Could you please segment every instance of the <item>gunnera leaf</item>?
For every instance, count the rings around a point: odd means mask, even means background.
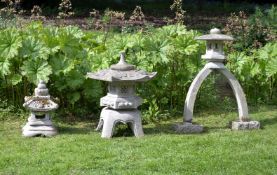
[[[47,82],[48,82],[49,78],[49,77],[52,73],[52,69],[50,65],[44,60],[38,59],[33,60],[29,59],[24,62],[22,68],[21,66],[22,72],[22,74],[27,77],[29,81],[35,84],[36,84],[40,81],[38,80],[43,80]]]
[[[67,94],[67,97],[70,103],[73,104],[77,102],[80,98],[81,96],[79,92],[73,92],[75,93],[71,93]]]
[[[48,27],[44,29],[42,35],[41,33],[40,37],[45,44],[50,50],[50,54],[52,55],[58,52],[60,48],[59,43],[59,41],[57,37],[56,37],[59,33],[59,32],[58,28],[54,27],[50,26],[52,27]]]
[[[46,48],[43,43],[31,36],[29,36],[23,40],[22,44],[22,48],[20,50],[20,55],[25,58],[37,59],[38,58],[48,59],[48,57],[50,53],[50,49]]]
[[[54,56],[50,56],[49,63],[51,66],[53,70],[53,73],[56,75],[60,75],[61,73],[66,74],[68,73],[75,68],[75,64],[76,60],[69,59],[69,58],[62,54],[55,54]]]
[[[0,74],[2,77],[9,74],[10,72],[10,63],[8,58],[4,58],[0,57]]]
[[[84,82],[85,78],[85,76],[78,71],[72,70],[74,71],[70,71],[67,76],[66,78],[67,86],[72,89],[76,89],[82,86]]]
[[[18,74],[14,74],[9,77],[8,78],[8,83],[14,86],[21,82],[22,80],[22,76]]]
[[[9,59],[14,57],[18,55],[18,51],[22,44],[21,36],[20,35],[18,31],[14,29],[5,29],[7,30],[0,31],[0,57],[6,58]]]

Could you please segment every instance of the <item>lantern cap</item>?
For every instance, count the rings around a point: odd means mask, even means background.
[[[231,36],[230,36],[222,34],[221,33],[220,29],[216,28],[214,28],[210,30],[210,34],[200,36],[195,38],[197,40],[207,40],[212,41],[210,40],[221,41],[232,41],[235,39]]]
[[[53,100],[49,94],[48,87],[47,89],[46,84],[44,81],[40,80],[37,86],[37,88],[35,88],[34,96],[26,96],[25,98],[25,102],[23,105],[23,107],[32,111],[39,112],[49,112],[54,110],[58,108],[58,104]]]
[[[125,81],[132,82],[144,82],[149,80],[156,76],[156,72],[149,73],[145,71],[141,70],[137,70],[134,65],[128,64],[125,60],[125,54],[123,53],[121,53],[119,62],[116,64],[112,65],[110,69],[107,69],[101,70],[95,73],[89,72],[87,73],[87,77],[93,79],[111,82],[118,82],[122,81],[127,82]]]

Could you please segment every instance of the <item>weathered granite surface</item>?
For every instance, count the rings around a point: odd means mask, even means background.
[[[50,112],[55,110],[58,108],[58,104],[51,97],[44,81],[40,81],[37,87],[35,90],[34,96],[26,97],[25,98],[25,102],[23,105],[26,109],[30,110],[31,113],[28,119],[28,121],[26,125],[22,128],[22,132],[23,136],[27,137],[40,136],[45,136],[49,137],[53,136],[57,134],[57,130],[54,126],[51,120],[50,113]]]
[[[249,121],[248,107],[247,104],[244,92],[238,81],[232,73],[225,67],[223,63],[226,58],[225,57],[223,47],[225,41],[230,41],[235,40],[230,36],[221,34],[220,29],[215,28],[210,31],[210,34],[198,37],[195,39],[202,40],[206,40],[206,53],[201,57],[207,61],[207,62],[203,69],[199,72],[191,84],[191,85],[187,94],[184,107],[184,122],[192,122],[193,116],[194,105],[196,98],[198,92],[203,82],[211,72],[215,70],[225,76],[229,83],[232,89],[235,96],[238,108],[239,117],[239,121]],[[238,123],[234,122],[234,128],[244,128],[249,129],[253,127],[257,127],[258,126],[251,123]],[[184,128],[188,127],[185,123]]]
[[[232,124],[232,130],[245,130],[256,129],[260,129],[260,122],[258,121],[233,121]]]
[[[143,133],[141,121],[141,113],[137,109],[142,103],[142,99],[136,95],[135,90],[135,84],[138,82],[144,82],[149,80],[155,77],[156,73],[157,72],[149,73],[142,70],[137,70],[134,65],[128,64],[125,60],[123,52],[120,56],[120,60],[117,64],[111,65],[110,69],[101,70],[96,73],[87,73],[87,77],[108,82],[108,94],[100,99],[100,105],[106,107],[102,109],[99,123],[97,129],[99,132],[102,128],[102,138],[111,138],[113,134],[113,130],[116,123],[120,122],[125,124],[130,123],[132,127],[135,136],[139,137],[143,136]]]
[[[100,121],[96,129],[98,131],[102,130],[102,134],[101,137],[104,138],[111,138],[113,135],[114,126],[118,123],[130,124],[131,127],[133,132],[136,137],[140,137],[144,136],[141,120],[141,115],[140,111],[136,109],[132,110],[116,110],[106,107],[102,109],[100,117]]]
[[[178,133],[199,133],[203,132],[204,129],[202,125],[199,125],[193,124],[189,122],[184,122],[186,123],[178,124],[174,124],[173,126],[173,130]]]

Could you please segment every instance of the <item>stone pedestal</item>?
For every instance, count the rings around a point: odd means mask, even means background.
[[[244,130],[259,129],[260,127],[260,122],[256,121],[233,121],[232,124],[232,130]]]
[[[22,128],[22,132],[23,136],[27,137],[40,136],[44,136],[49,137],[53,136],[57,134],[57,130],[56,129],[53,125],[49,117],[49,116],[44,117],[46,118],[38,119],[34,116],[36,115],[31,114],[31,115],[28,119],[28,121],[26,125]]]
[[[204,126],[200,125],[193,124],[189,122],[185,122],[181,124],[177,124],[173,125],[174,132],[175,130],[178,133],[199,133],[203,132],[203,127]]]
[[[113,131],[117,123],[120,122],[126,124],[130,124],[131,127],[133,132],[136,137],[140,137],[144,136],[144,135],[141,122],[141,115],[140,111],[136,109],[130,110],[116,110],[105,107],[102,111],[100,116],[100,120],[96,130],[99,131],[102,129],[102,133],[101,137],[104,138],[111,138],[113,134]]]

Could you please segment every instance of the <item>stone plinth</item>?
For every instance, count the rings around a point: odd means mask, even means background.
[[[203,127],[204,126],[200,125],[193,124],[189,122],[184,122],[186,123],[178,124],[173,125],[173,130],[177,132],[178,133],[199,133],[203,132]]]
[[[260,127],[260,122],[256,121],[233,121],[232,124],[232,130],[244,130],[259,129]]]

